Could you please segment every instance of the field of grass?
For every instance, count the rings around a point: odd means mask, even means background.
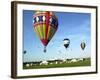
[[[65,67],[72,67],[85,66],[91,66],[91,62],[90,58],[87,58],[83,61],[81,61],[69,63],[63,62],[59,64],[58,62],[58,64],[54,64],[53,62],[53,64],[43,65],[38,65],[30,66],[28,67],[24,65],[23,68],[24,69],[34,69],[47,68],[52,68]]]

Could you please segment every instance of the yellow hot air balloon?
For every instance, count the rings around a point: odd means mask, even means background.
[[[44,52],[46,52],[46,46],[47,46],[49,42],[52,38],[57,30],[58,26],[58,20],[54,13],[49,11],[39,11],[35,12],[35,14],[33,16],[33,23],[34,29],[36,33],[40,39],[44,46]]]

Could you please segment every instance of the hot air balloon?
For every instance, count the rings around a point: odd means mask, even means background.
[[[26,54],[26,50],[24,50],[23,53]]]
[[[33,23],[34,29],[37,35],[40,39],[42,43],[44,46],[44,52],[46,52],[46,46],[47,46],[49,42],[52,38],[57,30],[58,26],[58,20],[54,13],[50,11],[36,11],[33,16]]]
[[[71,41],[67,38],[63,40],[65,48],[67,49],[69,46],[70,42]]]
[[[80,45],[81,49],[84,50],[86,46],[86,45],[83,41]]]

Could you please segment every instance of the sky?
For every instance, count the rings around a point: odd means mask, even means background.
[[[45,53],[43,52],[44,48],[44,47],[38,36],[36,34],[34,30],[33,21],[32,15],[33,16],[35,12],[36,11],[30,10],[23,10],[23,51],[25,50],[27,51],[26,54],[23,54],[23,62],[41,61],[46,60],[63,59],[73,58],[77,58],[90,57],[91,55],[91,23],[90,25],[91,21],[91,14],[89,13],[79,13],[77,12],[78,13],[72,12],[54,12],[55,14],[58,18],[58,28],[55,34],[47,46],[47,52]],[[64,46],[63,41],[66,37],[67,38],[70,40],[70,44],[68,48],[66,49]],[[86,46],[84,50],[82,50],[80,46],[81,42],[85,42]]]

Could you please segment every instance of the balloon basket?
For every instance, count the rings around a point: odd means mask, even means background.
[[[44,53],[46,53],[46,47],[44,47]]]

